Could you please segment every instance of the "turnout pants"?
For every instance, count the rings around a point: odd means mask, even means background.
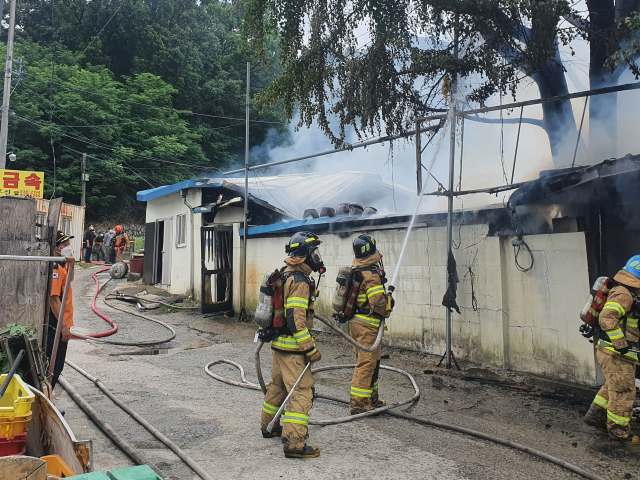
[[[262,432],[266,432],[267,428],[293,386],[305,368],[308,361],[305,355],[284,353],[273,351],[273,364],[271,378],[263,404],[261,419]],[[314,379],[309,369],[288,401],[283,417],[283,428],[282,439],[284,451],[293,451],[303,449],[308,435],[308,415],[313,402]]]
[[[51,382],[52,390],[57,383],[58,379],[62,372],[64,367],[67,352],[68,342],[65,342],[60,338]],[[58,321],[56,317],[50,312],[49,319],[49,323],[47,333],[47,338],[46,355],[49,360],[51,360],[56,330],[57,329]]]
[[[380,366],[381,346],[380,344],[374,352],[366,352],[354,347],[356,358],[356,367],[353,374],[351,386],[351,400],[350,405],[352,413],[359,413],[372,409],[372,394],[376,402],[378,397],[378,378]],[[360,344],[369,347],[373,346],[377,337],[378,332],[378,328],[366,326],[355,322],[350,322],[350,336]]]
[[[601,387],[592,404],[588,414],[597,409],[605,409],[607,429],[610,437],[614,439],[627,439],[630,432],[630,423],[636,394],[635,383],[635,375],[636,365],[616,355],[610,355],[598,349],[596,353],[597,359],[602,368],[605,378],[605,385]]]
[[[124,251],[119,249],[115,250],[116,261],[119,262],[123,262],[123,255]]]

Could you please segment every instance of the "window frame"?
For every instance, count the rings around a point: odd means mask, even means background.
[[[66,235],[70,235],[73,227],[73,218],[74,217],[70,216],[61,215],[60,220],[60,230]],[[68,227],[68,231],[66,231],[65,226],[66,223]]]
[[[183,248],[187,246],[187,212],[183,212],[176,214],[176,233],[175,248]],[[184,218],[182,225],[182,229],[184,237],[184,243],[180,243],[180,229],[181,225],[180,218]]]
[[[37,226],[36,224],[36,236],[42,238],[44,226],[46,226],[47,218],[47,214],[44,212],[37,212],[36,215],[35,224],[39,223],[43,225],[43,226]]]

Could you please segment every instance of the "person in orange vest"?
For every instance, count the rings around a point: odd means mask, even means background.
[[[69,240],[75,237],[64,234],[62,231],[57,230],[55,256],[66,257],[66,262],[54,262],[50,299],[50,312],[47,330],[47,338],[46,355],[49,360],[52,355],[56,329],[61,327],[61,334],[51,381],[51,387],[54,388],[63,370],[67,351],[68,343],[72,336],[70,329],[74,324],[73,319],[74,315],[71,284],[69,287],[64,314],[63,324],[59,326],[59,319],[69,266],[75,262]]]
[[[123,228],[121,225],[117,225],[115,228],[116,233],[112,240],[113,248],[116,254],[116,262],[123,262],[123,253],[129,245],[129,239],[127,235],[123,230]]]

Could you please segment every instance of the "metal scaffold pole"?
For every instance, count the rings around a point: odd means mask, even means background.
[[[457,80],[457,72],[452,80],[451,93],[450,155],[449,172],[448,203],[447,226],[447,256],[445,265],[449,266],[449,260],[452,254],[452,224],[454,185],[455,152],[456,140],[456,118]],[[446,311],[446,368],[450,370],[452,357],[451,346],[451,311],[447,306]],[[454,59],[458,59],[458,31],[457,26],[458,20],[456,17],[456,27],[454,37]],[[447,287],[449,284],[449,270],[447,267]]]
[[[250,62],[247,62],[246,97],[246,124],[245,147],[245,169],[244,167],[245,179],[244,220],[243,248],[242,250],[242,273],[241,304],[240,319],[246,319],[246,310],[247,264],[247,250],[248,224],[248,205],[249,199],[248,186],[249,164],[249,130],[250,98]]]

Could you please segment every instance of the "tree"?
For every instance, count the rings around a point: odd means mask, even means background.
[[[557,20],[571,12],[566,1],[510,0],[375,0],[346,2],[342,0],[303,2],[295,0],[238,0],[245,9],[243,34],[259,55],[264,51],[264,39],[275,32],[279,37],[282,72],[257,99],[266,107],[279,100],[283,100],[285,115],[290,116],[299,102],[300,126],[316,119],[324,132],[338,147],[344,142],[346,126],[352,126],[357,132],[394,134],[409,128],[413,119],[443,106],[444,100],[439,88],[443,78],[457,75],[479,79],[481,83],[468,94],[467,101],[482,103],[497,91],[514,93],[524,74],[536,80],[542,95],[546,97],[565,93],[566,83],[558,52],[559,43],[567,43],[571,38],[569,33],[559,28]],[[549,136],[552,152],[557,156],[565,139],[573,117],[569,103],[545,104],[543,125]],[[459,59],[453,58],[453,31],[459,34],[460,54]],[[339,116],[338,130],[329,126],[329,115]],[[358,39],[363,36],[369,40],[361,46]]]
[[[46,51],[38,45],[22,43],[16,47],[16,54],[25,58],[30,70],[16,87],[12,96],[12,114],[10,126],[9,147],[18,155],[18,167],[45,171],[45,196],[51,196],[55,187],[55,193],[71,202],[79,203],[81,190],[80,160],[82,153],[88,153],[89,193],[87,200],[88,217],[95,218],[107,212],[115,212],[135,206],[135,192],[140,189],[180,181],[193,175],[193,167],[205,166],[208,162],[199,143],[201,136],[170,106],[177,91],[157,76],[147,73],[125,77],[120,81],[115,80],[112,73],[102,65],[84,69],[69,63],[74,59],[71,53],[60,49],[54,73]]]
[[[89,219],[108,211],[117,215],[119,208],[134,208],[139,213],[145,206],[134,199],[136,191],[199,176],[212,176],[244,157],[246,62],[252,61],[252,95],[264,88],[279,71],[276,42],[269,37],[263,65],[251,53],[240,51],[240,15],[221,0],[130,0],[124,1],[26,0],[18,3],[15,59],[24,57],[27,74],[16,87],[11,103],[10,141],[19,154],[19,164],[47,171],[47,195],[52,194],[54,161],[56,166],[56,192],[77,203],[80,197],[80,152],[87,152],[90,177],[88,203]],[[279,104],[266,111],[252,101],[250,117],[261,122],[251,124],[251,145],[261,144],[271,128],[279,131],[278,139],[287,141]]]

